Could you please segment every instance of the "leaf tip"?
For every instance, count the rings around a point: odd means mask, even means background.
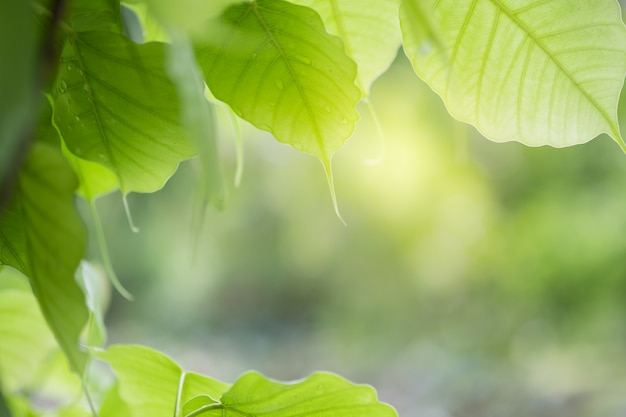
[[[347,224],[340,213],[334,184],[334,180],[332,170],[331,157],[324,158],[319,158],[324,168],[333,205],[336,215],[341,222],[342,222],[345,227]]]

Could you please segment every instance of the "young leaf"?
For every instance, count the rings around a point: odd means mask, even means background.
[[[72,34],[65,44],[57,77],[53,90],[54,100],[54,121],[69,150],[78,157],[102,164],[116,174],[123,194],[133,191],[150,192],[160,189],[182,161],[196,154],[178,120],[179,108],[176,90],[164,71],[164,45],[160,43],[134,44],[123,36],[111,32],[92,31]]]
[[[155,417],[171,417],[176,409],[178,402],[180,406],[197,395],[214,395],[218,397],[229,388],[229,385],[210,378],[195,374],[187,374],[183,372],[179,365],[163,354],[143,346],[125,345],[115,345],[110,347],[105,351],[94,351],[95,356],[109,363],[117,376],[119,397],[127,404],[130,415],[134,417],[150,416]]]
[[[583,143],[602,133],[607,133],[626,150],[617,124],[617,104],[626,71],[626,30],[621,20],[618,3],[613,0],[538,0],[527,2],[508,0],[403,0],[400,16],[405,50],[416,71],[443,99],[454,118],[473,124],[489,139],[500,142],[514,140],[533,146],[548,145],[559,147]]]
[[[87,320],[88,314],[83,294],[74,280],[74,273],[84,253],[85,238],[83,228],[73,206],[73,195],[77,184],[76,177],[58,149],[43,143],[35,143],[19,177],[17,191],[11,204],[0,216],[0,263],[12,266],[26,275],[29,279],[42,311],[49,325],[75,371],[82,372],[87,356],[78,347],[79,335]]]
[[[319,13],[328,32],[339,37],[343,40],[346,52],[357,64],[357,75],[356,82],[364,96],[368,95],[372,82],[386,70],[395,58],[401,42],[401,35],[398,24],[398,12],[400,0],[364,0],[360,1],[346,0],[296,0],[294,3],[310,7]]]
[[[272,381],[255,372],[251,372],[244,375],[223,395],[219,404],[207,404],[190,413],[186,417],[204,416],[225,417],[245,416],[298,417],[304,416],[315,417],[329,416],[338,417],[397,417],[395,410],[388,405],[378,401],[376,391],[370,386],[353,384],[335,375],[327,373],[317,373],[300,382],[287,384]]]
[[[197,57],[208,85],[215,97],[230,105],[236,114],[262,129],[272,132],[277,139],[297,149],[317,156],[328,166],[332,153],[342,146],[352,133],[358,116],[355,107],[361,95],[355,84],[356,66],[346,55],[341,40],[327,33],[318,14],[311,9],[279,0],[259,0],[235,5],[227,9],[215,25],[212,42],[197,47]]]

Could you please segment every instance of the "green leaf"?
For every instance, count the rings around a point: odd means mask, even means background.
[[[208,396],[213,399],[219,399],[223,393],[227,391],[230,387],[230,385],[214,379],[198,374],[190,372],[186,374],[180,402],[185,403],[191,399],[201,395]]]
[[[195,416],[199,415],[221,417],[249,416],[294,417],[306,416],[317,417],[325,416],[342,417],[398,417],[392,406],[378,402],[376,391],[370,386],[356,385],[338,376],[327,373],[317,373],[298,383],[281,383],[272,381],[255,372],[244,374],[222,397],[220,404],[210,404],[200,408],[187,416]]]
[[[57,346],[52,334],[47,326],[36,300],[32,293],[21,290],[8,289],[0,292],[0,352],[0,378],[4,389],[7,393],[16,392],[23,390],[30,386],[39,367],[51,350]],[[5,271],[0,273],[0,280],[4,280]]]
[[[325,25],[327,31],[342,38],[346,52],[357,64],[357,75],[356,82],[364,96],[368,95],[372,82],[386,70],[396,57],[398,49],[401,44],[401,35],[398,23],[398,13],[400,0],[363,0],[359,1],[347,0],[296,0],[294,3],[310,7],[319,13]]]
[[[178,120],[179,108],[176,90],[164,70],[164,43],[134,44],[123,36],[110,32],[92,31],[72,34],[65,44],[61,58],[61,62],[53,90],[54,100],[54,121],[69,150],[78,157],[104,165],[117,176],[123,194],[133,191],[150,192],[160,189],[177,168],[181,161],[196,154]]]
[[[213,43],[197,46],[197,58],[209,87],[216,98],[230,105],[236,114],[260,128],[272,132],[276,139],[297,149],[317,156],[328,166],[332,153],[342,146],[352,133],[358,116],[355,107],[361,95],[355,84],[356,66],[346,55],[341,40],[327,33],[318,14],[311,9],[279,0],[260,0],[234,5],[225,11],[218,23],[214,24]]]
[[[546,145],[561,147],[585,142],[602,133],[607,133],[625,149],[617,122],[617,104],[626,71],[626,33],[617,1],[611,0],[539,0],[527,2],[508,0],[403,0],[400,14],[405,50],[416,71],[443,99],[454,118],[473,124],[489,139],[500,142],[516,140],[531,146]]]
[[[77,31],[102,30],[106,30],[121,31],[122,27],[120,13],[120,4],[119,0],[72,0],[71,5],[70,22],[73,29]]]
[[[94,351],[95,356],[108,362],[116,374],[119,384],[119,396],[126,404],[131,415],[135,417],[145,416],[158,417],[171,417],[178,406],[183,404],[190,399],[200,394],[219,396],[228,389],[229,385],[210,378],[195,374],[187,374],[183,372],[179,365],[163,354],[143,346],[127,345],[115,345],[110,347],[105,351]]]
[[[86,303],[90,313],[88,325],[86,329],[86,344],[91,347],[100,347],[104,345],[107,337],[107,333],[104,321],[105,308],[101,286],[101,282],[98,271],[88,262],[84,260],[80,262],[79,275],[79,284],[86,296]]]
[[[174,29],[170,31],[172,43],[167,50],[167,72],[177,88],[181,104],[181,120],[192,136],[199,151],[202,173],[200,177],[202,201],[204,207],[211,201],[218,207],[223,206],[224,194],[223,184],[218,155],[215,112],[212,104],[206,98],[204,94],[205,85],[196,61],[192,45],[183,33]],[[195,228],[200,231],[200,226]]]
[[[0,216],[0,263],[12,266],[28,277],[45,318],[75,371],[82,372],[87,356],[78,347],[79,335],[87,320],[88,314],[83,295],[74,279],[74,273],[84,253],[85,238],[83,228],[73,206],[73,194],[77,184],[76,178],[59,150],[46,144],[35,143],[20,175],[17,190],[12,203]]]
[[[1,1],[0,6],[0,26],[4,34],[0,38],[0,56],[5,57],[5,61],[0,68],[0,191],[7,192],[1,188],[14,180],[13,176],[19,168],[14,165],[21,163],[22,158],[16,156],[22,153],[20,149],[30,140],[32,125],[36,117],[35,104],[38,97],[39,81],[37,77],[39,68],[37,54],[39,50],[37,42],[37,32],[30,2],[26,1]],[[0,194],[0,203],[6,203],[5,195]]]

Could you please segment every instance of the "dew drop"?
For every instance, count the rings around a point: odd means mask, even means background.
[[[81,75],[83,75],[83,71],[80,69],[79,68],[78,73]]]
[[[62,79],[59,83],[58,87],[58,91],[61,93],[65,93],[67,89],[67,83],[63,80]]]
[[[418,55],[423,56],[431,54],[433,50],[433,46],[431,42],[427,40],[422,43],[419,48]]]
[[[67,65],[67,70],[68,72],[72,71],[74,67],[73,66],[71,63]]]
[[[278,80],[275,83],[276,87],[280,90],[283,90],[284,89],[284,85],[282,81]]]
[[[326,112],[330,113],[331,112],[331,108],[327,105],[323,108],[327,111]]]
[[[83,89],[84,92],[88,95],[92,94],[91,93],[91,88],[88,84],[84,84]]]
[[[252,59],[256,59],[257,55],[257,53],[253,53],[251,57]]]
[[[75,116],[75,119],[77,122],[80,121],[80,117],[78,116],[79,115]]]

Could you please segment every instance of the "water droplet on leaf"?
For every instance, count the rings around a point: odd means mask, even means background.
[[[80,121],[80,117],[77,115],[76,117],[75,115],[75,120],[78,121]]]
[[[326,112],[330,113],[331,112],[331,108],[327,105],[323,108],[327,111]]]
[[[280,90],[283,90],[284,88],[283,82],[279,80],[278,79],[275,83],[276,87]]]
[[[65,93],[67,89],[67,83],[63,80],[62,79],[59,83],[58,87],[58,91],[61,93]]]
[[[72,64],[71,63],[67,65],[67,70],[68,72],[73,70],[73,68],[74,68]]]

